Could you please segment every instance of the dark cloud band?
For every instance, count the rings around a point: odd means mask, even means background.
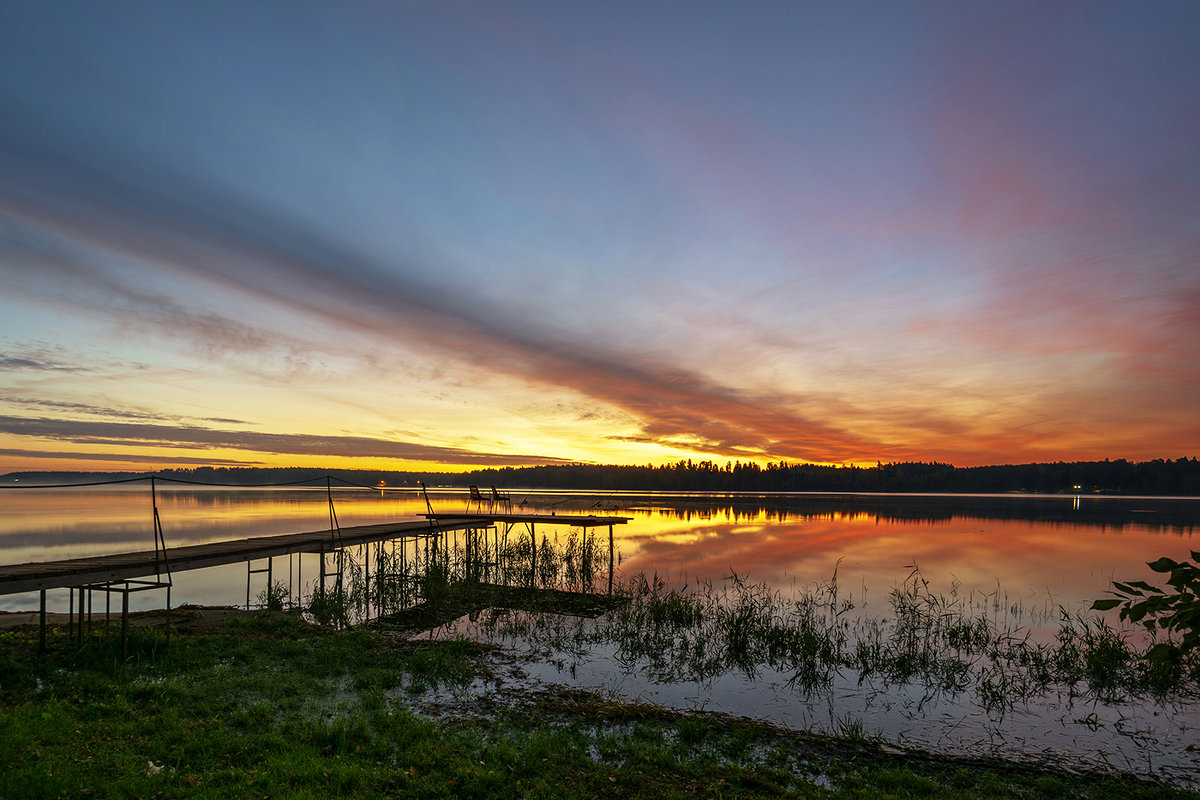
[[[402,459],[451,465],[533,465],[563,463],[563,459],[529,455],[484,453],[455,448],[425,445],[366,437],[327,435],[281,434],[221,429],[198,426],[182,426],[0,416],[0,432],[14,435],[46,438],[57,442],[128,447],[169,447],[242,450],[265,454]]]

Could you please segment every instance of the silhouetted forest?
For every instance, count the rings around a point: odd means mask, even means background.
[[[1144,494],[1151,495],[1200,495],[1200,462],[1195,457],[1134,463],[1126,460],[968,467],[932,462],[910,462],[882,464],[867,468],[778,463],[762,466],[752,463],[728,462],[723,466],[710,461],[682,461],[666,466],[614,466],[578,464],[480,470],[454,477],[453,483],[540,488],[669,491],[848,492],[923,492],[990,493],[1020,492]]]
[[[355,470],[324,470],[309,468],[245,468],[209,467],[163,470],[155,474],[165,478],[206,483],[245,485],[310,481],[323,486],[326,474],[338,481],[362,485],[415,486],[419,481],[431,486],[495,485],[499,487],[620,491],[839,492],[1055,493],[1200,496],[1200,462],[1195,457],[1139,462],[1116,460],[968,467],[932,462],[881,463],[873,467],[838,467],[780,462],[763,466],[743,462],[684,461],[662,466],[631,466],[580,464],[485,469],[462,473]],[[152,473],[29,472],[4,475],[2,483],[69,483],[130,478]]]

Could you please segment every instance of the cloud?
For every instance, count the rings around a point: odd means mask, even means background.
[[[575,340],[567,331],[541,329],[476,295],[464,296],[430,280],[438,265],[382,264],[312,227],[196,181],[170,174],[145,175],[143,164],[121,161],[123,169],[97,170],[67,154],[48,152],[30,142],[19,148],[9,142],[9,166],[18,166],[28,182],[0,179],[0,210],[72,241],[89,243],[151,263],[169,264],[176,270],[285,305],[347,330],[365,332],[383,341],[418,341],[423,349],[435,349],[478,367],[540,385],[558,386],[624,409],[639,418],[646,436],[669,445],[672,438],[693,437],[701,447],[721,455],[742,456],[755,451],[783,458],[828,461],[888,457],[887,449],[790,411],[804,399],[755,397],[674,366],[635,366],[636,355],[608,349],[603,342]],[[110,309],[127,313],[125,325],[145,324],[237,351],[271,346],[270,335],[235,320],[186,308],[177,302],[124,284],[116,277],[60,257],[44,258],[42,280],[80,283],[101,288]],[[93,294],[75,302],[95,302]],[[24,155],[15,165],[10,156]]]
[[[80,367],[67,366],[49,361],[32,358],[0,354],[0,370],[26,370],[60,372],[81,372],[86,370]]]
[[[227,117],[183,91],[161,95],[141,65],[136,27],[82,43],[79,57],[131,47],[123,68],[93,76],[98,86],[118,89],[112,114],[88,116],[68,100],[110,96],[63,73],[34,69],[2,83],[7,114],[0,128],[0,218],[6,216],[2,278],[52,301],[109,318],[129,333],[186,342],[212,359],[285,353],[296,376],[307,376],[312,351],[351,345],[325,340],[302,325],[274,331],[260,317],[200,309],[192,296],[162,290],[176,278],[288,310],[327,329],[367,335],[384,351],[396,341],[442,358],[446,374],[460,380],[465,365],[515,378],[539,390],[558,388],[625,411],[641,428],[629,439],[738,457],[753,455],[817,461],[874,461],[919,456],[922,445],[958,437],[963,451],[1012,442],[944,412],[943,396],[917,373],[905,379],[906,401],[923,407],[906,414],[886,406],[888,365],[874,347],[863,361],[876,370],[872,392],[836,401],[813,391],[751,389],[735,370],[713,378],[686,341],[621,344],[627,310],[612,308],[612,336],[545,322],[568,319],[577,307],[534,299],[518,307],[496,287],[538,283],[512,256],[560,244],[553,234],[519,245],[478,236],[470,210],[496,199],[455,196],[468,182],[422,183],[406,159],[387,159],[392,142],[355,160],[336,148],[358,136],[319,120],[356,120],[354,102],[322,107],[280,92],[254,126],[238,110],[258,112],[263,76],[231,68],[239,84],[204,84],[229,89]],[[1197,385],[1195,278],[1164,287],[1162,260],[1147,264],[1137,245],[1100,267],[1075,256],[1118,251],[1102,233],[1143,200],[1165,196],[1153,180],[1133,195],[1118,190],[1142,162],[1112,171],[1099,153],[1127,158],[1131,147],[1105,139],[1108,92],[1097,92],[1081,114],[1070,64],[1089,64],[1095,41],[1075,41],[1076,10],[1041,10],[1034,25],[1024,8],[938,16],[919,95],[885,109],[888,150],[860,149],[840,133],[846,122],[832,105],[830,122],[800,114],[799,128],[821,128],[840,157],[827,166],[786,129],[759,129],[741,101],[727,120],[709,98],[693,105],[664,85],[630,95],[652,98],[621,131],[596,131],[595,145],[631,145],[675,192],[647,180],[619,187],[626,201],[648,189],[669,213],[694,220],[665,241],[655,222],[657,250],[588,252],[580,264],[618,254],[629,279],[663,268],[664,282],[690,277],[676,248],[704,250],[706,222],[730,237],[778,242],[788,275],[804,273],[821,290],[798,301],[818,306],[833,293],[894,297],[876,262],[898,251],[911,261],[891,268],[897,274],[979,272],[984,296],[954,297],[948,310],[905,334],[1017,353],[1035,367],[1046,354],[1117,352],[1128,370]],[[882,304],[848,303],[831,360],[851,350]],[[321,181],[373,172],[381,177],[354,188],[396,204],[377,209]],[[657,319],[677,316],[681,306],[651,292],[627,301]],[[1194,206],[1194,168],[1172,184],[1179,218]],[[376,241],[365,239],[372,226],[339,224],[366,212],[389,229]],[[8,356],[2,370],[50,370],[54,362]],[[411,233],[422,225],[452,231],[440,250]],[[497,147],[468,129],[447,136],[468,140],[459,155]],[[295,131],[296,146],[285,150],[281,128],[292,121],[312,122],[313,135]],[[876,162],[917,163],[905,180],[875,171]],[[1011,244],[1030,232],[1063,242],[1045,250]],[[1179,301],[1129,304],[1130,286]],[[294,438],[255,443],[255,447],[308,448],[321,442]],[[349,449],[375,450],[386,440],[331,437]],[[733,282],[749,275],[749,265],[734,258],[720,268]],[[584,190],[572,199],[585,211],[609,200]],[[1197,249],[1180,246],[1170,256],[1191,270]],[[924,276],[912,281],[914,299],[939,290]],[[159,280],[143,283],[119,262],[139,264]],[[1148,214],[1135,213],[1124,227],[1145,235]],[[264,66],[238,50],[231,45],[229,64]],[[1003,393],[1009,389],[994,377],[973,389]],[[464,158],[459,170],[506,170]],[[548,202],[529,193],[513,196],[512,206]],[[12,239],[20,225],[40,234],[25,242]],[[211,74],[192,63],[190,88]],[[697,282],[713,279],[708,262],[695,271]],[[559,217],[515,217],[530,227]],[[754,375],[756,352],[737,355]],[[401,118],[379,112],[380,131]],[[596,239],[561,240],[584,251]],[[585,275],[578,264],[563,263],[563,274]],[[354,100],[384,106],[366,90]],[[472,280],[468,270],[487,271],[487,283]],[[642,142],[629,134],[635,125],[648,129]],[[245,432],[228,431],[225,438],[246,443]],[[811,265],[827,255],[840,267]],[[721,338],[721,356],[738,347]],[[314,149],[327,133],[334,147]]]
[[[171,464],[194,464],[216,466],[258,466],[264,462],[249,460],[236,460],[182,456],[128,455],[112,453],[97,453],[74,451],[47,451],[7,448],[0,448],[0,456],[8,456],[32,459],[51,459],[68,460],[76,462],[97,461],[108,461]]]
[[[194,419],[180,415],[165,414],[133,409],[121,409],[76,402],[50,400],[38,398],[24,398],[9,396],[0,396],[0,403],[36,408],[40,408],[105,417],[134,420],[148,420],[172,422],[188,422]],[[231,425],[251,425],[248,421],[229,418],[200,418],[200,421]]]
[[[280,434],[220,429],[189,425],[163,425],[0,416],[0,432],[14,435],[46,438],[54,441],[109,446],[138,447],[173,447],[211,449],[233,449],[282,455],[388,458],[456,465],[532,465],[564,463],[564,459],[530,455],[482,453],[456,448],[426,445],[365,437],[330,435]]]

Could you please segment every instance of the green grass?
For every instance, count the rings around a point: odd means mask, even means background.
[[[898,755],[860,737],[826,738],[700,714],[686,715],[567,690],[532,696],[512,707],[483,707],[468,718],[427,719],[407,709],[407,696],[426,687],[463,685],[487,672],[487,650],[463,641],[413,643],[368,630],[328,632],[291,617],[239,619],[214,632],[175,632],[170,645],[155,631],[133,629],[128,660],[121,661],[116,636],[96,636],[77,652],[60,633],[51,637],[51,652],[38,658],[35,633],[0,634],[0,796],[7,799],[55,797],[326,798],[339,797],[659,797],[984,798],[1196,798],[1194,793],[1113,777],[1069,775],[995,761],[967,761],[916,754]]]

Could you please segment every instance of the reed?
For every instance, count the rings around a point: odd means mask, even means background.
[[[450,533],[423,542],[399,541],[359,547],[327,555],[326,578],[312,581],[304,588],[302,606],[311,621],[340,628],[399,614],[421,605],[442,607],[451,596],[461,601],[463,587],[480,586],[521,587],[542,590],[583,593],[595,592],[600,574],[607,575],[607,553],[590,534],[572,530],[564,536],[542,536],[536,543],[528,536],[511,535],[492,527]],[[281,583],[258,594],[259,609],[282,610],[289,593]]]
[[[1196,696],[1200,674],[1195,657],[1178,664],[1145,659],[1127,631],[1116,630],[1102,618],[1061,610],[1052,639],[1037,640],[1023,623],[1020,607],[998,593],[962,596],[936,594],[916,568],[889,593],[887,614],[857,614],[853,598],[841,595],[835,571],[831,579],[787,594],[733,573],[721,582],[674,586],[658,575],[634,575],[620,584],[623,605],[596,620],[566,620],[533,615],[493,617],[483,624],[485,634],[523,637],[536,646],[571,657],[603,644],[627,671],[640,671],[653,681],[707,681],[731,672],[754,680],[764,668],[789,676],[788,684],[804,695],[830,691],[835,677],[849,675],[881,692],[900,685],[922,687],[927,695],[970,695],[985,711],[1002,715],[1018,705],[1051,696],[1112,702],[1141,697],[1163,700]]]

